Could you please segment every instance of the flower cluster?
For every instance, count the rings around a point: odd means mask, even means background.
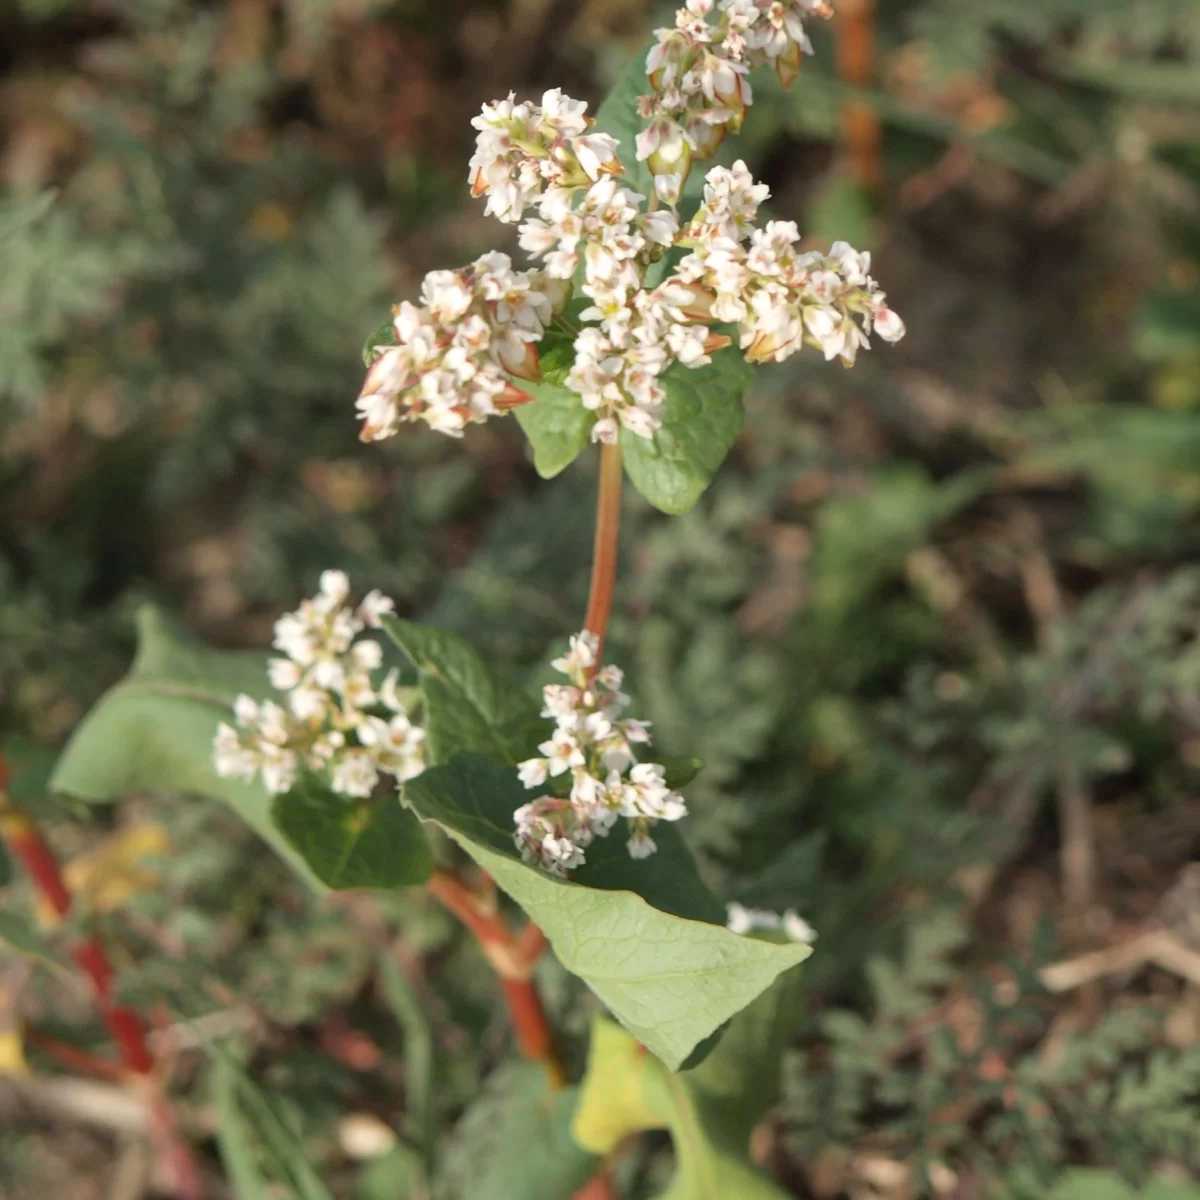
[[[251,779],[260,772],[267,790],[274,794],[290,790],[301,767],[330,773],[332,791],[353,797],[369,797],[382,775],[406,780],[422,772],[424,730],[412,724],[397,690],[397,673],[392,671],[376,686],[372,675],[382,664],[382,647],[372,639],[355,640],[365,628],[379,628],[381,617],[393,609],[393,602],[376,591],[369,593],[355,611],[347,604],[349,581],[341,571],[323,572],[318,596],[303,601],[298,611],[283,615],[276,624],[274,645],[287,656],[271,659],[268,665],[271,686],[287,694],[285,705],[240,695],[233,706],[238,728],[221,722],[214,743],[214,764],[219,775]]]
[[[813,51],[803,23],[811,17],[828,17],[833,12],[827,0],[690,0],[677,12],[675,27],[656,30],[657,41],[648,54],[646,66],[653,92],[640,98],[639,114],[648,124],[637,140],[637,158],[646,161],[655,175],[674,179],[675,191],[689,172],[691,160],[711,157],[727,131],[737,132],[753,97],[747,74],[761,66],[771,66],[788,87],[799,70],[802,55]]]
[[[607,134],[586,132],[594,122],[585,115],[587,104],[565,96],[558,88],[544,93],[541,105],[516,101],[514,92],[505,99],[484,105],[481,114],[471,122],[478,131],[476,151],[471,159],[469,179],[473,195],[489,197],[485,211],[506,223],[518,223],[528,206],[547,188],[569,189],[595,182],[605,173],[620,173],[616,140]]]
[[[692,321],[688,306],[694,293],[669,282],[652,291],[638,291],[627,306],[607,313],[599,325],[584,328],[574,341],[575,361],[565,381],[567,387],[579,393],[584,406],[599,415],[591,433],[593,441],[616,442],[621,426],[642,437],[651,438],[662,422],[659,413],[666,394],[659,377],[674,361],[695,369],[709,362],[711,352],[729,344],[729,340]]]
[[[632,823],[627,849],[633,858],[645,858],[657,849],[648,831],[657,820],[676,821],[687,814],[684,799],[667,786],[663,766],[637,762],[631,745],[650,743],[647,723],[619,716],[630,701],[621,691],[622,673],[612,665],[596,670],[598,640],[587,631],[571,638],[569,653],[553,664],[571,683],[545,687],[543,715],[556,720],[554,735],[539,747],[543,755],[519,764],[519,775],[526,788],[537,788],[561,779],[563,795],[545,794],[515,811],[515,841],[524,859],[560,876],[583,864],[585,848],[597,837],[606,835],[622,816]]]
[[[809,944],[816,940],[817,935],[809,923],[799,916],[794,909],[788,909],[782,915],[769,910],[747,908],[735,902],[727,904],[727,928],[734,933],[745,935],[760,931],[771,932],[781,932],[789,940],[796,943]]]
[[[530,400],[529,396],[511,383],[506,372],[525,378],[537,378],[536,345],[566,292],[562,284],[544,273],[514,270],[508,255],[490,251],[466,269],[432,271],[422,283],[420,307],[405,301],[394,308],[395,344],[378,347],[356,406],[363,420],[362,441],[376,440],[395,435],[403,421],[423,420],[440,432],[460,437],[465,426]]]
[[[679,265],[675,280],[696,290],[692,303],[707,306],[714,320],[737,323],[746,360],[753,362],[783,361],[807,343],[821,348],[828,360],[839,356],[847,366],[854,364],[859,349],[868,347],[871,331],[893,343],[905,334],[903,322],[887,305],[885,295],[869,275],[870,256],[838,241],[827,254],[799,249],[800,235],[794,221],[770,221],[761,229],[752,227],[753,215],[767,191],[754,183],[741,161],[730,171],[718,167],[709,172],[704,202],[684,232],[684,239],[696,248]]]

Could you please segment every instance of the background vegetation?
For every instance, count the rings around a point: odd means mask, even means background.
[[[1200,1197],[1200,885],[1189,869],[1200,839],[1200,7],[1183,0],[880,0],[874,24],[850,21],[824,33],[791,94],[765,89],[746,124],[745,155],[773,187],[773,208],[819,239],[866,245],[910,336],[849,374],[807,355],[762,373],[737,449],[696,511],[668,521],[630,495],[612,643],[664,748],[703,753],[686,834],[718,892],[748,904],[798,908],[821,934],[790,1015],[784,1098],[757,1129],[755,1156],[796,1197],[1109,1200]],[[0,10],[0,737],[18,796],[38,814],[121,953],[122,989],[179,1031],[174,1083],[217,1196],[218,1148],[289,1196],[413,1197],[411,1145],[436,1143],[435,1197],[484,1197],[523,1071],[501,1067],[509,1037],[493,981],[450,919],[417,895],[315,902],[230,814],[185,798],[132,797],[114,810],[79,811],[39,791],[56,751],[88,705],[126,669],[138,603],[152,598],[220,645],[256,647],[327,565],[396,596],[402,611],[461,632],[513,674],[535,674],[548,640],[573,630],[584,603],[593,482],[584,466],[549,484],[536,480],[514,422],[491,422],[458,445],[427,432],[361,448],[353,415],[363,337],[426,270],[482,253],[498,229],[465,194],[470,116],[485,99],[557,85],[596,102],[661,14],[639,0],[222,0],[21,0]],[[155,1195],[139,1118],[110,1090],[91,1108],[63,1049],[104,1043],[76,989],[0,942],[0,1190],[5,1198]],[[541,979],[577,1066],[595,1002],[549,960]],[[653,1196],[669,1173],[669,1142],[645,1137],[617,1165],[622,1196]],[[30,889],[18,877],[0,890],[1,914],[31,909]],[[1175,955],[1137,956],[1147,933],[1166,930]],[[239,1037],[209,1053],[205,1031]]]

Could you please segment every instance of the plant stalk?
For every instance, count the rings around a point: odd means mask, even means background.
[[[596,664],[601,663],[613,602],[617,565],[621,509],[621,494],[623,470],[620,443],[601,445],[600,471],[591,581],[584,629],[598,637]]]
[[[114,1003],[114,973],[101,940],[90,934],[74,948],[73,957],[89,978],[97,1009],[119,1051],[123,1068],[122,1074],[131,1079],[146,1104],[154,1141],[175,1178],[176,1194],[181,1200],[200,1200],[204,1192],[201,1174],[189,1147],[179,1133],[155,1072],[155,1060],[147,1044],[145,1025],[136,1010]],[[0,758],[0,837],[24,868],[57,917],[66,919],[72,906],[72,898],[62,876],[59,861],[32,819],[12,804],[5,790],[8,782],[6,764]]]
[[[519,1047],[525,1058],[542,1063],[555,1090],[565,1085],[566,1075],[541,999],[532,977],[534,967],[545,946],[545,935],[531,921],[515,936],[497,909],[492,898],[482,896],[449,871],[436,870],[426,885],[430,895],[457,917],[472,933],[497,974],[504,992]]]

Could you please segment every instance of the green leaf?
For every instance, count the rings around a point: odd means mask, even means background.
[[[781,1012],[793,991],[785,979],[735,1019],[715,1052],[696,1070],[674,1075],[660,1061],[646,1054],[630,1035],[602,1017],[594,1020],[587,1068],[572,1129],[578,1143],[600,1154],[610,1153],[627,1137],[645,1130],[669,1129],[674,1145],[677,1172],[658,1200],[784,1200],[786,1194],[748,1160],[749,1133],[777,1095],[781,1045]]]
[[[514,763],[523,758],[540,725],[537,703],[524,692],[495,678],[473,647],[452,633],[397,618],[384,617],[383,628],[417,668],[425,706],[428,751],[433,764],[443,763],[460,750],[483,752],[503,762]]]
[[[579,395],[564,387],[549,382],[535,383],[522,382],[521,387],[535,397],[534,403],[517,407],[514,412],[533,450],[535,469],[543,479],[553,478],[573,462],[588,444],[597,414],[585,408]]]
[[[397,341],[394,323],[390,319],[375,327],[364,343],[362,354],[364,365],[370,367],[384,347],[396,345]]]
[[[0,888],[6,885],[12,880],[13,872],[11,859],[3,842],[0,842]]]
[[[274,1099],[264,1094],[236,1063],[228,1051],[210,1042],[213,1057],[211,1083],[214,1104],[220,1117],[217,1127],[218,1147],[238,1200],[270,1200],[278,1194],[272,1182],[278,1180],[296,1200],[332,1200],[332,1196],[312,1167],[300,1137]]]
[[[513,842],[513,812],[530,798],[511,768],[503,768],[481,756],[463,754],[441,767],[430,769],[406,785],[406,799],[424,819],[435,821],[477,861],[544,931],[563,965],[583,979],[616,1016],[643,1044],[676,1069],[699,1043],[763,992],[781,973],[810,955],[808,946],[772,944],[736,935],[724,928],[724,907],[703,884],[676,828],[661,823],[653,832],[660,851],[651,861],[635,861],[627,854],[623,830],[590,845],[587,863],[568,881],[558,880],[521,862]]]
[[[650,440],[623,429],[621,435],[626,471],[635,488],[658,510],[677,515],[693,507],[713,478],[741,430],[743,415],[743,400],[753,373],[736,348],[718,352],[708,366],[693,370],[676,363],[662,378],[667,393],[662,426]]]
[[[139,646],[131,671],[125,679],[105,693],[76,730],[61,755],[50,782],[52,790],[95,803],[112,802],[134,792],[175,792],[196,794],[224,801],[313,886],[323,891],[322,884],[271,821],[271,796],[260,784],[219,777],[212,764],[212,743],[219,721],[230,719],[234,698],[242,692],[261,700],[269,691],[264,654],[213,650],[178,634],[160,611],[147,605],[138,616]]]
[[[393,791],[372,800],[356,800],[335,794],[313,777],[306,777],[287,793],[274,798],[271,816],[278,829],[321,881],[333,889],[392,888],[423,883],[433,871],[433,855],[418,820],[403,807]]]
[[[665,780],[668,787],[675,790],[679,790],[694,780],[704,766],[704,760],[696,757],[686,756],[666,756],[657,758],[658,763],[664,768]]]
[[[578,1094],[574,1087],[552,1091],[543,1065],[518,1061],[504,1065],[488,1079],[483,1093],[467,1110],[456,1129],[444,1172],[445,1190],[460,1200],[497,1200],[501,1197],[525,1200],[568,1200],[595,1174],[599,1159],[574,1143],[569,1130]]]

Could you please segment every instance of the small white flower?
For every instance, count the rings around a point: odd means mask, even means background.
[[[360,798],[369,797],[377,783],[379,776],[372,758],[365,750],[348,750],[333,767],[331,782],[333,791],[350,796]]]
[[[527,789],[545,784],[548,774],[548,760],[544,758],[534,758],[521,762],[518,766],[518,774],[521,782]]]
[[[303,673],[301,666],[291,659],[271,658],[268,663],[268,676],[272,686],[279,690],[287,690],[298,685],[302,677]]]
[[[358,616],[367,627],[380,629],[382,616],[393,613],[395,608],[394,601],[381,593],[378,589],[374,589],[365,596],[358,609]]]
[[[791,941],[809,945],[818,937],[814,929],[791,908],[781,915],[772,911],[745,907],[735,902],[727,904],[727,929],[740,935],[747,935],[759,930],[768,931],[781,931]]]
[[[789,909],[784,912],[782,920],[782,926],[785,933],[793,942],[804,944],[810,944],[816,940],[817,934],[811,925],[797,914],[794,909]]]
[[[628,853],[635,859],[642,860],[656,853],[656,844],[645,829],[636,829],[629,839],[627,845]]]
[[[331,608],[341,605],[349,594],[349,581],[346,573],[338,570],[327,570],[321,574],[319,586],[321,595],[318,599],[319,605]]]

